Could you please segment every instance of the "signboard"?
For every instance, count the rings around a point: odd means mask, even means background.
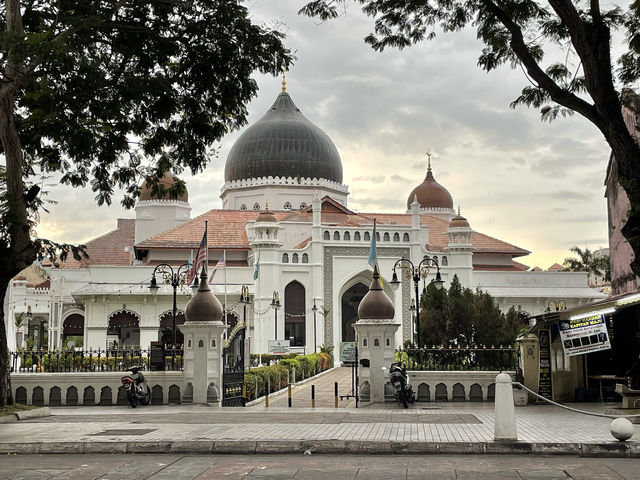
[[[151,342],[150,349],[150,370],[165,371],[165,354],[162,342],[157,342],[153,341],[155,342]]]
[[[542,329],[538,331],[539,339],[539,373],[538,394],[541,396],[551,400],[552,398],[551,358],[551,344],[550,329]]]
[[[272,355],[288,355],[290,352],[290,340],[268,340],[268,353]]]
[[[570,356],[579,355],[601,350],[606,350],[611,348],[610,340],[608,334],[604,315],[594,315],[589,317],[577,320],[559,322],[560,335],[565,355]]]
[[[340,356],[340,361],[344,363],[350,363],[352,364],[356,362],[356,347],[355,342],[340,342],[340,348],[339,352]]]

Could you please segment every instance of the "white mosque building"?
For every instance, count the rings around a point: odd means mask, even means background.
[[[424,181],[407,193],[406,212],[354,212],[348,208],[349,187],[344,183],[341,156],[330,138],[303,115],[284,88],[264,116],[241,134],[226,159],[224,184],[221,191],[222,209],[212,209],[192,219],[188,193],[176,199],[154,197],[149,188],[143,187],[132,219],[118,219],[116,229],[86,243],[90,259],[82,262],[69,261],[47,267],[50,279],[47,291],[18,282],[4,304],[9,319],[17,312],[36,311],[33,298],[40,299],[42,321],[50,349],[60,347],[65,337],[82,335],[85,348],[103,349],[112,345],[148,347],[151,341],[171,340],[173,288],[163,283],[155,296],[148,287],[155,266],[165,262],[177,269],[198,249],[207,220],[209,272],[226,251],[226,269],[218,271],[212,281],[212,289],[226,308],[229,324],[245,320],[252,353],[267,352],[269,339],[290,340],[292,351],[306,352],[353,339],[358,305],[371,283],[372,269],[367,262],[374,219],[377,224],[377,255],[385,291],[395,306],[395,321],[401,324],[396,335],[397,346],[411,338],[413,282],[403,277],[402,287],[392,291],[390,284],[394,263],[403,256],[418,264],[426,254],[437,259],[445,286],[456,274],[464,286],[493,294],[503,311],[513,306],[534,315],[546,310],[550,301],[562,300],[568,308],[604,297],[602,293],[587,287],[587,273],[530,271],[517,260],[531,252],[474,230],[468,220],[455,211],[451,193],[436,181],[430,163]],[[183,312],[191,292],[186,284],[177,288],[178,326],[185,321]],[[10,350],[16,337],[15,325],[7,321]],[[239,303],[242,287],[247,285],[251,304]],[[279,297],[281,309],[272,308],[274,293]],[[162,181],[168,186],[176,180],[168,173]],[[432,281],[436,272],[432,268],[424,281]],[[258,276],[254,281],[255,263],[259,262]]]

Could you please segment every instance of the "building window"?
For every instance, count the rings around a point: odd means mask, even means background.
[[[247,208],[246,204],[242,204],[240,208],[240,210],[247,210]]]
[[[380,240],[380,236],[379,232],[376,232],[376,241],[379,242]]]
[[[293,253],[292,258],[292,263],[299,263],[299,257],[297,253]]]
[[[325,231],[323,235],[323,239],[326,240],[330,240],[330,233],[327,231]]]
[[[408,233],[404,233],[403,238],[403,242],[407,242],[407,244],[410,240],[409,235]]]
[[[442,259],[441,267],[442,266],[448,266],[448,260],[447,256],[443,256]]]
[[[302,256],[302,263],[306,263],[305,264],[309,262],[308,254],[306,253],[305,252]]]
[[[354,237],[354,241],[361,241],[361,237],[360,232],[355,232]]]
[[[370,234],[368,231],[364,233],[364,241],[370,241]]]
[[[284,206],[284,210],[291,210],[292,206],[291,208],[291,203],[287,201],[288,202],[285,202]]]
[[[433,257],[432,255],[432,259],[437,263],[438,263],[438,258],[435,254]]]
[[[347,232],[345,232],[343,236],[343,240],[348,241],[350,241],[350,234],[347,230]]]
[[[339,241],[340,239],[340,235],[338,231],[335,231],[333,236],[333,240],[335,241]]]
[[[388,232],[385,232],[383,236],[383,240],[386,242],[389,242],[390,240],[390,236]]]
[[[260,206],[259,203],[256,202],[253,207],[254,212],[255,211],[259,211],[260,210]]]
[[[304,202],[303,201],[300,205],[300,209],[302,210],[306,208],[307,206],[308,205]]]
[[[284,253],[282,256],[282,263],[289,263],[289,257],[287,253]]]
[[[395,232],[393,236],[393,241],[395,242],[399,242],[400,240],[399,233],[397,232]]]

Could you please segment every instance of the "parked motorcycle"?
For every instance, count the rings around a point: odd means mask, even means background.
[[[134,366],[129,369],[133,374],[124,376],[121,378],[121,382],[127,393],[127,399],[131,407],[135,409],[139,401],[143,405],[148,405],[150,402],[151,393],[143,375],[140,371],[140,367]]]
[[[405,408],[408,408],[409,403],[413,403],[415,399],[414,393],[409,382],[409,378],[404,365],[402,362],[391,363],[391,366],[389,372],[390,383],[396,388],[395,398],[398,403],[402,403]]]

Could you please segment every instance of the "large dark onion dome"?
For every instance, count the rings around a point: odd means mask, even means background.
[[[170,197],[169,192],[167,191],[159,197],[153,194],[151,184],[144,182],[140,188],[140,192],[139,201],[158,200],[158,199],[165,200],[176,200],[186,202],[188,202],[188,192],[185,188],[185,192],[174,199]],[[167,171],[159,180],[159,184],[166,190],[167,190],[174,186],[176,182],[173,174]]]
[[[318,178],[342,183],[343,175],[341,159],[337,149],[331,139],[319,128],[304,117],[287,92],[283,91],[278,96],[275,102],[266,114],[242,134],[230,150],[225,167],[225,182],[264,177]]]
[[[418,185],[410,194],[407,201],[407,209],[411,208],[410,206],[416,197],[419,203],[421,208],[436,208],[453,209],[453,200],[448,190],[437,182],[434,177],[431,170],[430,160],[429,162],[427,174],[422,184]]]

